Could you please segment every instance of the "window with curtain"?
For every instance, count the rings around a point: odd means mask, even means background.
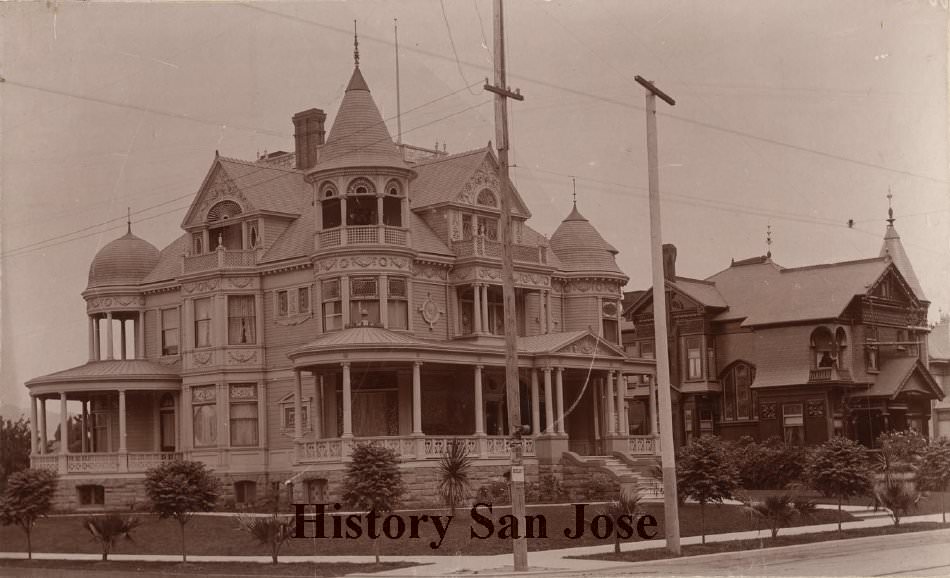
[[[194,447],[206,447],[215,446],[217,442],[216,387],[215,385],[192,388],[192,403],[193,419],[192,423]]]
[[[297,289],[297,309],[298,313],[309,313],[310,309],[310,286],[306,287],[301,287]]]
[[[230,295],[228,299],[228,344],[233,345],[256,344],[255,307],[255,297],[251,295]]]
[[[685,338],[685,366],[687,379],[697,380],[702,378],[702,369],[701,338],[697,336]]]
[[[194,299],[195,347],[206,347],[211,345],[211,298]]]
[[[792,445],[804,445],[804,433],[803,404],[798,403],[792,404],[783,404],[783,426],[785,442]]]
[[[277,316],[283,317],[289,315],[289,296],[287,290],[276,291],[277,301],[276,308],[277,312]]]
[[[390,329],[408,329],[408,293],[407,280],[404,278],[388,278],[388,323]]]
[[[179,313],[177,308],[161,309],[161,321],[162,355],[177,355],[179,351]]]
[[[324,331],[333,331],[342,329],[342,297],[339,279],[331,279],[322,282],[322,293],[323,325]]]
[[[256,384],[231,384],[230,389],[230,445],[234,447],[245,446],[254,446],[258,445],[259,436],[258,431],[258,411],[257,388]]]
[[[379,296],[378,289],[378,279],[374,277],[352,277],[350,281],[350,322],[355,325],[365,323],[372,325],[378,325],[380,321]]]

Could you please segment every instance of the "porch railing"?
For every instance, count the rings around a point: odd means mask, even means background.
[[[437,459],[446,453],[455,440],[466,445],[472,457],[483,458],[502,458],[510,456],[509,438],[501,436],[375,436],[377,437],[335,438],[315,440],[300,440],[295,445],[295,456],[298,463],[338,462],[348,458],[355,446],[361,443],[370,443],[391,449],[403,460]],[[535,455],[534,439],[524,439],[524,456],[531,457]]]
[[[151,452],[105,453],[96,452],[92,453],[46,454],[31,456],[31,468],[45,469],[64,474],[110,473],[128,472],[139,473],[166,462],[181,458],[181,454],[176,452]]]
[[[633,435],[628,437],[629,451],[630,455],[657,455],[659,447],[659,440],[657,436],[651,435]]]

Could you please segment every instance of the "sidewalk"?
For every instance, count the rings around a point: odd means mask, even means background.
[[[419,577],[454,576],[474,574],[481,576],[503,576],[512,574],[511,554],[486,556],[385,556],[384,561],[402,561],[422,564],[412,567],[370,574],[364,576]],[[518,575],[549,575],[557,573],[616,571],[635,563],[624,564],[613,561],[572,559],[567,557],[613,552],[613,543],[604,545],[529,552],[530,571]],[[844,528],[888,526],[893,523],[888,516],[880,517],[870,509],[859,506],[849,506],[848,511],[860,519],[842,523]],[[281,562],[344,562],[371,563],[375,559],[372,555],[351,556],[281,556]],[[191,555],[188,562],[225,562],[270,563],[270,556],[207,556]],[[768,537],[768,530],[707,535],[706,542],[713,542]],[[134,555],[112,554],[109,559],[119,561],[152,561],[175,562],[180,560],[180,555]],[[34,559],[86,560],[98,561],[102,556],[94,554],[34,553]],[[781,529],[781,535],[794,535],[837,530],[836,523]],[[623,552],[665,547],[665,540],[628,542],[620,546]],[[941,522],[940,513],[902,518],[902,522]],[[25,559],[26,553],[0,553],[0,559]],[[700,535],[681,539],[683,545],[702,543]],[[801,546],[788,546],[768,550],[773,551]],[[711,554],[715,556],[737,555],[740,553]]]

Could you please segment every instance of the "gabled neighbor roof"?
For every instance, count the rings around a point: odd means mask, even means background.
[[[933,360],[939,360],[950,361],[950,315],[946,315],[933,327],[928,337],[928,349],[929,357]]]
[[[407,168],[406,164],[399,149],[393,141],[365,80],[358,66],[354,70],[325,144],[319,151],[317,164],[312,170],[317,171],[348,167],[388,167]]]
[[[484,175],[491,175],[497,180],[497,161],[489,145],[483,148],[447,156],[436,157],[413,166],[418,176],[412,181],[410,193],[410,207],[415,210],[428,206],[449,202],[468,203],[461,198],[464,192],[479,192],[466,190],[488,185],[490,178]],[[512,186],[512,214],[526,218],[532,214],[514,186]]]
[[[924,394],[931,393],[940,399],[944,399],[944,393],[931,375],[917,357],[901,357],[885,360],[871,387],[865,391],[857,390],[857,394],[869,397],[887,397],[893,400],[906,390],[917,391]]]
[[[700,280],[681,277],[677,277],[673,280],[666,280],[665,285],[678,291],[699,304],[712,309],[725,309],[729,306],[716,288],[715,284],[709,281]],[[648,303],[652,303],[652,287],[645,290],[624,293],[624,316],[630,311],[639,309]]]
[[[729,309],[717,316],[715,321],[743,319],[742,326],[748,326],[834,318],[839,317],[855,296],[864,294],[888,269],[890,263],[882,257],[860,260],[796,268],[782,269],[769,260],[739,265],[738,263],[706,279],[714,283],[719,293],[729,305]]]
[[[207,210],[220,200],[233,200],[241,205],[245,212],[256,210],[295,215],[300,215],[309,197],[303,171],[218,156],[215,159],[182,223],[183,228],[204,222]],[[219,186],[229,191],[229,195],[211,198],[206,198],[207,189]]]

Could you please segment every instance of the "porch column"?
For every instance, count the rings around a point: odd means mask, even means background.
[[[474,297],[473,310],[473,327],[475,333],[481,333],[482,329],[481,319],[482,321],[481,304],[481,292],[479,284],[473,284],[473,293]]]
[[[377,294],[379,295],[379,308],[380,324],[385,328],[390,329],[388,315],[388,275],[380,275],[378,278]],[[383,237],[383,226],[379,224],[380,244],[384,244]],[[379,212],[380,220],[382,217],[382,212]]]
[[[89,330],[88,339],[88,351],[89,361],[96,361],[95,342],[95,338],[94,317],[89,315],[88,332]],[[31,423],[36,424],[35,420]]]
[[[623,379],[621,371],[614,371],[614,377],[616,385],[616,402],[617,422],[616,426],[618,435],[627,435],[627,431],[624,426],[623,412],[626,389]]]
[[[606,374],[606,380],[607,390],[606,394],[607,410],[605,417],[607,429],[607,435],[610,436],[616,434],[617,430],[616,429],[614,416],[615,414],[614,392],[613,385],[612,373],[608,371]]]
[[[546,333],[552,333],[552,300],[551,291],[546,291]]]
[[[181,432],[183,419],[182,417],[183,413],[181,395],[179,391],[172,392],[174,405],[175,427],[175,436],[174,443],[175,447],[174,452],[182,452],[182,447]]]
[[[127,350],[127,334],[126,330],[127,320],[122,318],[120,321],[120,359],[124,360],[128,359]]]
[[[481,287],[482,293],[481,306],[482,304],[482,324],[483,330],[487,333],[492,333],[489,323],[488,302],[488,285],[484,283]]]
[[[30,419],[31,431],[31,455],[39,454],[38,449],[39,444],[38,441],[39,430],[38,423],[38,402],[37,397],[31,395],[30,399],[31,421]]]
[[[60,412],[61,416],[60,431],[60,454],[64,454],[68,453],[68,426],[67,403],[67,397],[65,392],[60,392]]]
[[[381,245],[385,243],[383,219],[384,215],[384,200],[383,194],[377,193],[376,201],[377,199],[377,243]],[[385,324],[383,324],[384,328]]]
[[[482,381],[482,375],[483,365],[475,365],[474,382],[475,425],[475,435],[485,435],[484,426],[484,415]]]
[[[530,369],[530,379],[532,411],[532,433],[535,437],[540,434],[540,411],[539,388],[537,370],[533,369]]]
[[[93,328],[93,349],[94,353],[93,360],[101,360],[102,356],[101,351],[101,331],[98,314],[91,317]]]
[[[82,437],[81,444],[81,452],[85,454],[88,450],[88,413],[87,400],[82,400],[81,403],[82,410],[81,425],[81,433]]]
[[[656,401],[655,380],[649,375],[648,382],[648,409],[647,414],[649,422],[649,427],[648,431],[650,435],[656,435]]]
[[[127,453],[127,427],[126,404],[126,391],[121,389],[118,391],[119,397],[119,453]]]
[[[421,403],[421,362],[417,361],[413,363],[412,374],[412,397],[413,407],[412,418],[413,422],[412,429],[412,435],[422,436]]]
[[[564,369],[561,367],[556,368],[556,379],[555,383],[556,387],[557,411],[558,415],[557,420],[557,432],[561,434],[566,434],[564,419],[565,420],[563,388],[563,373]]]
[[[114,345],[113,334],[112,313],[108,312],[106,317],[107,323],[107,359],[111,360],[114,359]]]
[[[593,378],[593,387],[592,391],[593,409],[594,435],[595,441],[599,440],[601,436],[600,416],[601,408],[601,398],[602,392],[601,383],[598,378]]]
[[[310,417],[314,434],[314,439],[318,440],[323,438],[323,417],[324,395],[324,374],[315,375],[315,406]]]
[[[46,405],[44,397],[38,397],[39,405],[39,420],[38,425],[40,440],[40,454],[46,454],[48,449]]]
[[[136,338],[135,359],[143,359],[146,357],[145,352],[145,311],[139,311],[136,323]]]
[[[294,374],[295,381],[294,412],[294,437],[296,441],[302,438],[302,387],[301,372],[295,369]]]
[[[545,433],[552,434],[555,432],[554,425],[554,419],[553,402],[551,382],[551,368],[547,367],[543,369],[544,390],[545,404],[545,412],[546,422]]]
[[[353,438],[352,425],[352,408],[351,385],[351,379],[350,362],[342,362],[342,392],[343,398],[342,402],[343,416],[342,438]]]

